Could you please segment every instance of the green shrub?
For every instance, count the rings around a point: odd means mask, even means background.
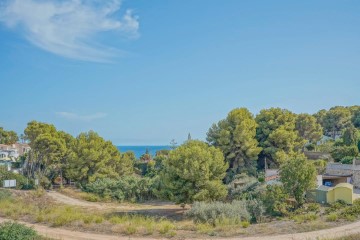
[[[6,222],[1,224],[0,225],[0,239],[3,240],[30,240],[41,239],[41,237],[37,234],[35,230],[24,225],[13,222]]]
[[[243,228],[246,228],[250,226],[250,222],[246,221],[242,221],[241,224]]]
[[[257,187],[259,186],[259,182],[257,178],[248,175],[244,173],[233,176],[233,181],[229,183],[227,187],[228,187],[228,195],[231,200],[236,200],[251,199],[255,197],[257,195],[259,195],[259,190],[261,190]],[[238,185],[239,181],[245,184]]]
[[[27,178],[20,174],[14,173],[10,171],[8,171],[6,167],[2,166],[0,166],[0,187],[2,187],[4,179],[5,180],[16,180],[16,189],[27,189],[32,188],[32,184],[28,184],[28,182]]]
[[[359,150],[358,150],[357,146],[337,146],[331,151],[331,155],[334,159],[334,160],[338,162],[342,160],[343,158],[348,157],[354,157],[358,155],[359,154]]]
[[[333,222],[337,220],[338,219],[338,215],[336,213],[332,213],[330,214],[326,217],[326,221],[331,222]]]
[[[246,202],[247,206],[247,210],[248,210],[251,216],[253,222],[261,222],[261,220],[265,212],[265,208],[262,201],[255,199],[251,200],[249,200]]]
[[[88,184],[83,188],[86,192],[95,194],[101,197],[101,198],[110,200],[111,199],[119,201],[129,201],[133,202],[149,200],[155,198],[153,192],[153,183],[151,179],[144,177],[142,178],[134,176],[126,176],[117,180],[107,179],[98,179],[97,181]],[[90,200],[96,200],[95,198],[91,197]]]
[[[315,214],[313,213],[309,213],[307,214],[297,215],[292,218],[298,223],[302,223],[316,220],[319,217]]]
[[[246,201],[240,201],[236,200],[231,203],[215,202],[210,203],[200,202],[195,202],[190,210],[186,212],[186,216],[191,218],[196,223],[207,223],[211,224],[215,226],[217,222],[225,220],[225,219],[230,220],[234,223],[239,223],[242,221],[250,221],[250,215],[246,207]]]
[[[320,204],[316,203],[309,203],[306,207],[307,212],[313,212],[317,213],[320,212]]]
[[[262,196],[262,200],[266,209],[266,212],[271,215],[276,216],[288,216],[291,209],[291,207],[286,201],[289,197],[289,196],[281,185],[267,185],[266,189],[266,193]]]
[[[312,143],[306,145],[306,149],[309,151],[314,151],[316,147],[316,145]]]
[[[353,164],[353,161],[354,157],[352,156],[345,156],[347,157],[343,157],[341,160],[341,163],[344,164]]]
[[[330,213],[339,211],[341,209],[345,208],[347,206],[346,202],[343,201],[343,200],[339,200],[334,203],[329,205],[331,206],[325,210],[325,213],[328,214]]]
[[[94,202],[98,202],[100,199],[100,197],[96,195],[95,194],[82,192],[81,194],[81,198],[87,201]]]

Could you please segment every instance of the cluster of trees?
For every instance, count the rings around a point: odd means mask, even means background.
[[[63,179],[77,181],[86,191],[94,193],[102,197],[120,200],[145,200],[151,198],[165,198],[180,203],[191,203],[195,201],[238,200],[247,200],[251,206],[252,211],[259,212],[262,206],[269,210],[281,212],[284,207],[282,197],[293,196],[300,206],[304,200],[304,193],[315,184],[316,166],[307,160],[303,153],[304,149],[327,149],[337,161],[357,156],[359,152],[360,105],[352,107],[334,107],[327,111],[322,110],[315,114],[296,114],[286,109],[274,108],[261,110],[255,117],[247,108],[234,109],[223,119],[211,126],[207,133],[207,142],[192,140],[190,135],[186,142],[178,147],[173,144],[172,150],[159,151],[154,157],[146,152],[138,161],[132,152],[121,153],[110,141],[105,140],[93,131],[82,133],[75,137],[56,129],[54,125],[34,121],[30,122],[24,132],[24,137],[29,143],[32,149],[25,164],[24,172],[27,177],[40,179],[43,185],[49,184],[60,175]],[[262,183],[265,164],[273,165],[279,168],[283,186],[266,189]],[[322,141],[324,135],[331,139],[326,142]],[[265,198],[257,199],[265,194]],[[259,195],[260,190],[264,193]]]
[[[121,154],[115,146],[110,141],[106,141],[96,133],[92,131],[80,134],[75,138],[69,134],[62,131],[58,131],[55,126],[50,124],[33,121],[27,124],[27,127],[24,132],[27,139],[32,149],[28,157],[28,160],[24,170],[25,175],[32,178],[39,178],[44,185],[50,184],[55,178],[60,177],[63,179],[72,180],[82,184],[86,184],[100,178],[115,178],[133,173],[133,159],[126,154]]]
[[[224,154],[225,159],[229,164],[226,182],[231,182],[234,176],[243,172],[255,176],[257,170],[265,168],[265,163],[278,166],[283,162],[294,157],[307,148],[315,150],[325,135],[331,138],[328,152],[335,156],[335,160],[339,161],[345,157],[355,157],[359,154],[360,122],[360,106],[354,106],[350,107],[334,107],[329,110],[322,110],[313,115],[304,113],[302,114],[296,114],[288,110],[279,108],[273,108],[261,110],[255,117],[245,108],[241,108],[232,110],[225,119],[221,120],[217,123],[212,125],[207,134],[207,140],[209,144],[222,150]]]

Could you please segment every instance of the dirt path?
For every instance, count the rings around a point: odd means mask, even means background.
[[[331,238],[353,234],[360,234],[360,222],[357,222],[343,226],[324,230],[311,232],[292,234],[271,236],[255,237],[244,237],[222,238],[218,238],[210,237],[207,239],[232,240],[312,240],[326,238]],[[79,232],[63,229],[57,228],[53,228],[38,224],[31,224],[19,221],[22,223],[30,227],[32,227],[42,235],[52,238],[66,240],[132,240],[130,239],[139,240],[155,240],[154,238],[134,237],[124,236],[120,236],[101,234]],[[0,223],[8,220],[0,217]]]
[[[56,201],[60,203],[77,206],[89,208],[95,208],[102,209],[107,208],[107,207],[100,203],[87,202],[87,201],[80,200],[73,198],[67,196],[57,192],[51,191],[52,192],[47,192],[47,195],[54,199]]]
[[[360,234],[360,221],[354,223],[334,228],[310,232],[291,234],[270,236],[248,237],[218,238],[216,239],[227,240],[243,239],[244,240],[307,240],[314,239],[331,238],[353,234]],[[61,203],[83,207],[87,208],[108,209],[121,209],[126,211],[146,209],[154,210],[167,209],[179,209],[179,207],[169,203],[159,204],[159,203],[139,205],[123,205],[108,203],[94,203],[76,199],[69,197],[57,192],[48,192],[47,194],[56,201]],[[40,233],[46,236],[66,240],[81,240],[85,239],[94,240],[123,240],[136,239],[141,240],[143,239],[150,240],[155,238],[138,238],[126,236],[120,236],[101,234],[78,232],[62,229],[49,227],[37,224],[30,224],[26,223],[26,225],[32,226]],[[5,220],[0,218],[0,222]],[[215,239],[213,237],[208,239]]]
[[[86,201],[77,199],[70,197],[58,192],[52,191],[48,192],[47,191],[47,195],[54,199],[57,202],[65,204],[71,205],[88,208],[95,208],[104,210],[105,209],[127,210],[131,211],[132,210],[145,210],[150,209],[148,210],[165,209],[174,209],[178,210],[183,209],[179,206],[168,202],[155,202],[153,203],[149,202],[146,204],[122,204],[110,203],[90,202]]]
[[[47,195],[59,203],[81,207],[89,209],[95,209],[109,211],[128,212],[134,213],[145,214],[151,216],[164,216],[174,220],[178,220],[182,218],[184,210],[178,205],[176,205],[170,202],[148,202],[145,204],[128,204],[124,203],[120,204],[114,203],[109,203],[89,202],[71,197],[55,191],[47,192]]]

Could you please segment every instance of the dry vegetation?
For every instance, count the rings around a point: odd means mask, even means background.
[[[0,216],[17,220],[22,220],[27,222],[44,224],[55,227],[59,227],[81,231],[109,233],[122,235],[141,236],[187,238],[192,238],[196,237],[201,238],[212,236],[247,236],[251,235],[266,236],[264,235],[303,232],[310,231],[332,227],[346,223],[345,220],[325,221],[325,216],[320,218],[308,217],[294,220],[286,219],[258,224],[250,224],[245,221],[236,223],[229,222],[225,219],[215,225],[207,223],[199,223],[195,224],[190,220],[183,218],[177,220],[139,214],[129,214],[129,213],[112,209],[105,209],[85,208],[78,207],[55,203],[53,199],[48,197],[44,191],[13,191],[11,195],[8,191],[0,190]]]
[[[360,234],[352,234],[354,235],[350,235],[336,238],[326,239],[321,239],[324,240],[359,240],[360,238]]]

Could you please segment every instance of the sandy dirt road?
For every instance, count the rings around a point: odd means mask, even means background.
[[[357,222],[350,224],[339,227],[317,231],[302,233],[282,235],[271,236],[251,237],[242,237],[220,238],[210,237],[207,239],[232,240],[236,240],[234,239],[243,240],[314,240],[326,238],[331,238],[353,234],[360,234],[360,222]],[[156,240],[153,238],[144,238],[138,237],[120,236],[101,234],[79,232],[58,228],[53,228],[38,224],[31,224],[19,221],[28,226],[32,227],[41,234],[48,237],[57,239],[68,240],[128,240],[132,239],[137,240]],[[0,217],[0,223],[8,220]]]

